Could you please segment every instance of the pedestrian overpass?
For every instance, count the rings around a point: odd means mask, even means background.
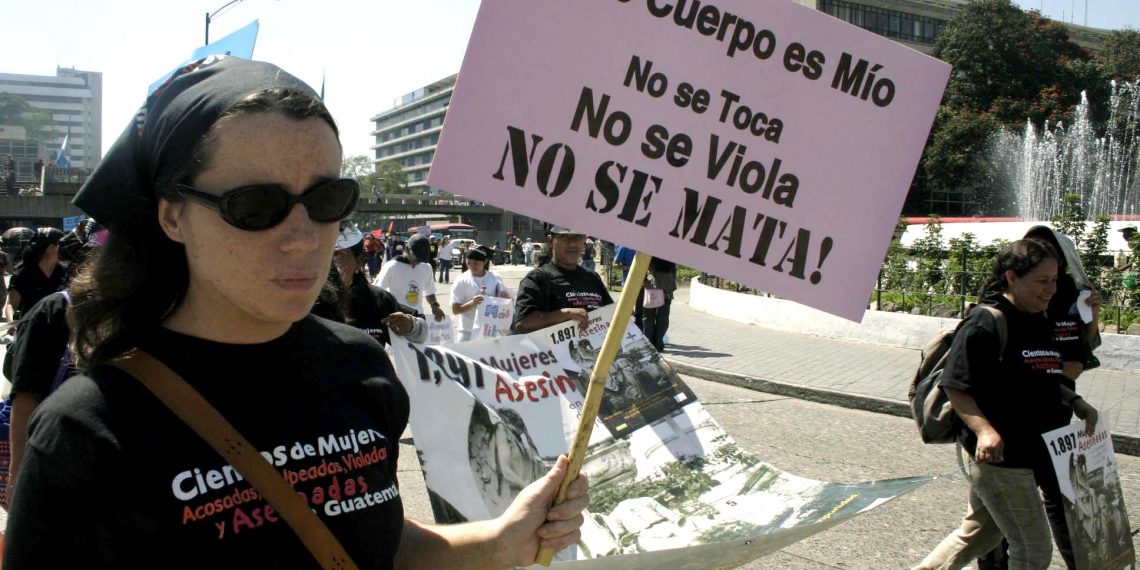
[[[404,215],[441,214],[460,217],[464,219],[474,216],[485,219],[489,216],[501,216],[505,213],[503,209],[458,196],[387,194],[375,194],[361,197],[355,212],[362,213]],[[0,195],[0,230],[17,226],[59,226],[63,218],[83,214],[80,210],[71,204],[73,194],[49,194],[12,196]]]

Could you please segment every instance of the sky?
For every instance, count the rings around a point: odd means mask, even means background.
[[[398,97],[459,70],[478,7],[478,0],[240,0],[214,16],[209,32],[215,41],[257,19],[261,25],[253,58],[274,63],[319,89],[324,75],[326,102],[340,127],[345,155],[371,155],[371,117],[390,108]],[[204,42],[205,13],[219,10],[229,0],[56,0],[50,4],[13,0],[0,3],[6,24],[0,38],[0,72],[54,76],[57,66],[103,72],[103,152],[119,135],[145,97],[147,86],[177,65]],[[1084,24],[1084,4],[1088,2],[1088,24],[1095,27],[1140,29],[1140,0],[1015,0],[1021,7],[1038,9],[1051,18],[1067,20],[1076,8],[1076,23]]]
[[[371,117],[390,108],[398,97],[459,71],[479,3],[475,0],[241,0],[212,18],[209,37],[215,41],[257,19],[261,22],[253,59],[273,62],[318,90],[324,74],[326,102],[338,124],[346,156],[371,154]],[[0,0],[6,25],[0,39],[0,72],[53,76],[58,66],[103,72],[103,152],[118,137],[144,99],[148,85],[186,59],[192,51],[204,43],[205,15],[225,5],[229,0],[59,0],[49,3]]]
[[[1026,10],[1037,10],[1050,19],[1105,29],[1127,29],[1140,30],[1140,0],[1014,0],[1014,3]],[[1087,6],[1087,22],[1086,19],[1086,4]]]

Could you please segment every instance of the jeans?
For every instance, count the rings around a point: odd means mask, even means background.
[[[533,261],[533,251],[524,252],[525,265],[529,266],[533,266],[534,262]]]
[[[1076,568],[1071,537],[1065,515],[1064,505],[1055,470],[1045,467],[1036,473],[1036,479],[1043,498],[1044,506],[1053,537],[1054,543],[1066,564],[1067,568],[1071,570]],[[1009,566],[1008,541],[1003,540],[1000,546],[977,560],[979,570],[1007,570]]]
[[[449,283],[450,278],[449,276],[452,260],[448,259],[439,259],[439,274],[438,281],[441,283]]]
[[[1052,552],[1049,529],[1033,470],[999,467],[984,463],[975,463],[969,467],[970,490],[966,515],[959,528],[946,537],[914,570],[956,570],[966,566],[977,557],[992,550],[1001,543],[1003,535],[1010,541],[1009,568],[1015,570],[1045,570],[1050,564]]]
[[[657,350],[660,352],[664,351],[664,337],[669,327],[669,319],[671,303],[673,299],[672,294],[665,294],[664,304],[656,308],[643,308],[642,315],[643,330],[645,335]]]

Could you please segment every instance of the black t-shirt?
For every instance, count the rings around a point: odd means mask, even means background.
[[[347,323],[361,330],[386,346],[391,344],[389,328],[381,322],[396,311],[417,317],[424,317],[418,311],[399,303],[394,295],[383,289],[367,283],[362,277],[355,285],[350,297]],[[339,322],[346,322],[336,307],[326,301],[319,301],[312,312],[318,316]]]
[[[941,386],[962,390],[975,398],[980,410],[1004,441],[1004,461],[1000,466],[1024,468],[1040,468],[1050,460],[1041,434],[1063,425],[1052,412],[1061,404],[1059,388],[1061,379],[1062,355],[1053,337],[1052,323],[1043,313],[1031,314],[1020,311],[999,294],[987,297],[986,302],[995,306],[1005,315],[1008,333],[1006,349],[999,359],[1000,340],[995,319],[987,310],[975,309],[967,315],[956,335],[940,382]],[[969,430],[965,430],[964,446],[972,455],[976,446],[976,436]]]
[[[58,291],[62,288],[65,274],[65,269],[58,264],[50,276],[44,275],[37,265],[24,267],[13,276],[9,283],[9,289],[18,292],[20,296],[20,302],[15,311],[24,314],[43,298],[52,293]]]
[[[111,367],[100,367],[90,376],[71,377],[37,409],[31,420],[29,442],[8,521],[4,563],[5,568],[314,568],[318,565],[289,527],[219,455],[134,379]],[[156,328],[141,347],[182,375],[287,478],[330,529],[360,568],[390,568],[402,533],[403,517],[397,482],[398,441],[408,419],[408,399],[382,349],[372,339],[350,327],[309,316],[273,342],[251,345],[221,344]]]
[[[589,310],[614,303],[599,275],[578,266],[573,270],[566,270],[552,263],[546,263],[528,273],[520,283],[515,305],[516,311],[512,326],[512,330],[522,318],[537,311],[545,312],[565,308],[582,308]]]
[[[9,348],[12,353],[12,392],[17,393],[32,393],[41,399],[47,396],[59,371],[70,335],[70,330],[65,316],[69,305],[62,291],[46,296],[23,317],[19,333]]]

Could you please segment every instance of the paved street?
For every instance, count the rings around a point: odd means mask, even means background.
[[[906,395],[920,356],[917,350],[854,342],[776,331],[715,317],[688,307],[689,288],[678,289],[672,308],[666,357],[679,371],[703,378],[745,386],[793,397],[909,417]],[[1094,406],[1107,413],[1118,451],[1140,455],[1140,374],[1096,369],[1083,375],[1078,381],[1078,391]],[[521,266],[494,267],[510,288],[516,288],[528,268]],[[440,284],[440,299],[448,309],[449,286]]]
[[[847,523],[742,567],[748,569],[778,568],[796,570],[907,568],[919,561],[948,533],[956,527],[965,508],[966,484],[957,471],[952,446],[921,445],[909,419],[783,397],[684,376],[710,412],[741,446],[777,467],[797,475],[828,481],[857,482],[907,476],[946,473],[953,474]],[[400,457],[401,494],[409,516],[422,520],[432,520],[410,432],[405,434]],[[1130,528],[1140,530],[1140,458],[1118,455],[1126,505],[1130,506]],[[1065,568],[1058,555],[1050,568]],[[1140,551],[1140,537],[1134,535],[1134,542]]]

